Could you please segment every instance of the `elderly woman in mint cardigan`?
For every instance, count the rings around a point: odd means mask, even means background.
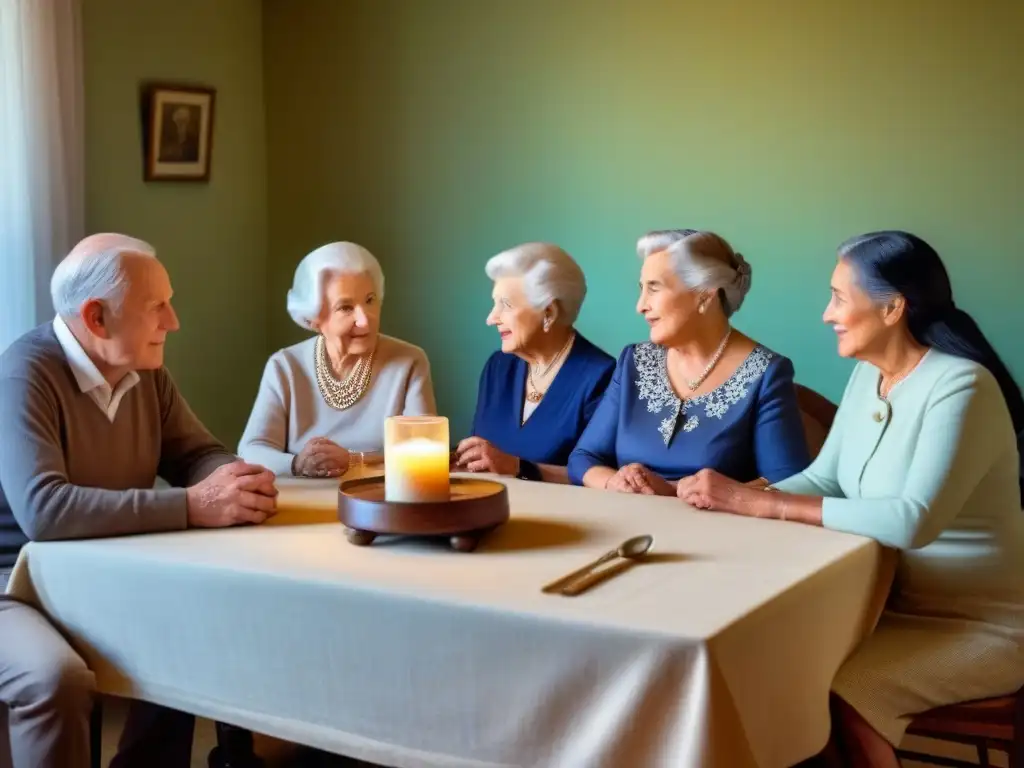
[[[578,264],[562,249],[547,243],[526,243],[497,255],[487,261],[486,272],[493,282],[493,307],[486,321],[499,333],[502,348],[491,355],[482,372],[471,437],[460,442],[455,455],[456,468],[562,483],[567,481],[565,465],[572,450],[603,395],[614,368],[614,359],[578,333],[573,327],[586,293],[586,281]]]
[[[811,524],[870,537],[900,552],[894,588],[876,630],[845,663],[834,682],[843,751],[850,765],[899,768],[893,747],[899,743],[912,715],[935,707],[1012,693],[1024,685],[1024,526],[1020,449],[1024,407],[1020,390],[974,321],[954,304],[948,275],[937,253],[921,239],[903,232],[879,232],[852,239],[841,246],[825,320],[835,328],[840,355],[860,360],[849,381],[833,427],[821,453],[806,471],[774,484],[775,493],[751,490],[708,471],[679,482],[678,495],[698,507]]]

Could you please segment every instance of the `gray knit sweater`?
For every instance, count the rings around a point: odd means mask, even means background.
[[[235,458],[208,432],[186,404],[166,370],[139,371],[140,381],[124,395],[113,423],[86,393],[81,392],[49,322],[18,339],[0,357],[0,567],[13,562],[26,538],[36,540],[86,538],[183,529],[187,526],[185,488]],[[158,475],[175,487],[159,490],[152,488]]]

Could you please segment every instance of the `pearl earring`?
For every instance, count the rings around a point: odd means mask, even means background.
[[[703,303],[700,303],[698,307],[698,311],[700,314],[704,314],[706,310],[706,304],[702,302]]]

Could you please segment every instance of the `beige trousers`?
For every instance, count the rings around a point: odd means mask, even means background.
[[[0,713],[0,721],[5,720],[7,739],[0,738],[0,767],[25,768],[89,768],[89,718],[93,699],[94,677],[81,658],[55,628],[33,608],[0,595]]]

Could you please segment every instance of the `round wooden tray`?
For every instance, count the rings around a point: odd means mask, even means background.
[[[356,545],[367,546],[379,535],[449,537],[452,549],[467,552],[474,550],[483,536],[509,519],[508,491],[504,484],[490,480],[466,478],[450,478],[450,500],[442,502],[390,502],[385,500],[385,486],[383,476],[344,481],[339,488],[338,518],[346,527],[347,540]]]

